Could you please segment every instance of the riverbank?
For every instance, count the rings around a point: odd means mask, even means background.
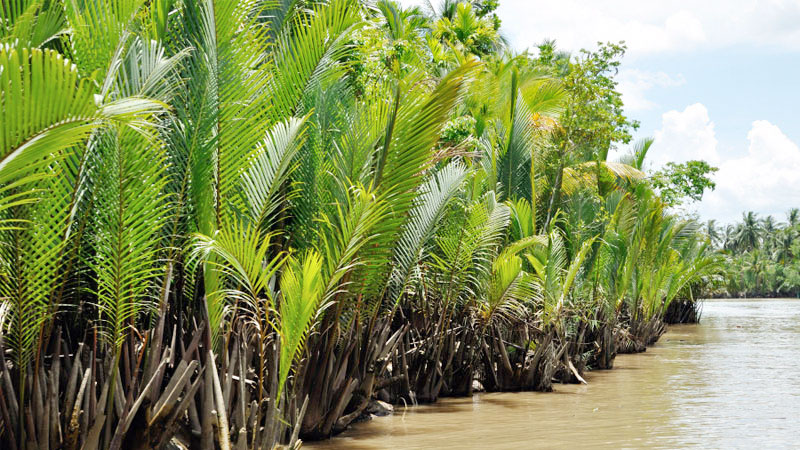
[[[358,424],[330,441],[306,444],[306,448],[325,449],[440,448],[519,448],[533,446],[583,448],[594,447],[672,448],[699,447],[730,448],[759,443],[772,447],[791,446],[795,441],[793,418],[800,416],[800,377],[796,376],[800,363],[796,342],[800,341],[800,302],[790,299],[709,300],[704,305],[702,322],[697,325],[672,325],[659,342],[644,353],[618,356],[613,370],[587,372],[588,385],[556,385],[554,393],[499,393],[477,394],[471,397],[442,399],[437,404],[406,408],[399,407],[394,415]]]

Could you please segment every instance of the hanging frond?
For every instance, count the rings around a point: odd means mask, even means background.
[[[519,88],[522,100],[533,114],[545,118],[556,118],[564,111],[566,104],[566,92],[560,81],[549,77],[541,76],[533,73],[523,78]]]
[[[563,171],[562,191],[569,196],[582,187],[589,185],[596,184],[598,171],[614,179],[620,179],[630,182],[643,179],[645,176],[642,171],[630,165],[621,162],[599,161],[589,161],[570,167],[565,167]]]
[[[98,121],[104,117],[94,103],[92,86],[87,82],[80,79],[75,66],[56,52],[50,50],[24,49],[4,45],[0,47],[0,186],[33,172],[38,165],[47,163],[47,156],[61,152],[85,140],[94,129],[101,125]]]

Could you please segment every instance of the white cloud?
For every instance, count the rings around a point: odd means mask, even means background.
[[[700,48],[718,48],[737,45],[760,45],[800,50],[800,0],[682,0],[660,1],[620,0],[589,1],[585,0],[536,1],[528,0],[500,0],[499,15],[503,22],[503,30],[518,49],[532,47],[547,38],[556,39],[560,47],[572,51],[582,48],[593,48],[598,41],[627,41],[631,57],[655,53],[691,51]],[[426,0],[400,0],[404,5],[425,5]]]
[[[702,202],[692,207],[705,219],[717,219],[724,223],[738,220],[742,212],[751,210],[763,215],[782,215],[789,207],[800,206],[800,147],[789,139],[778,127],[765,120],[754,121],[746,137],[749,143],[747,154],[740,157],[727,157],[721,155],[713,124],[704,105],[697,103],[687,107],[682,111],[673,110],[662,114],[662,128],[655,133],[655,141],[648,156],[655,169],[669,161],[682,162],[690,160],[703,159],[720,169],[713,177],[717,185],[715,191],[706,193]]]
[[[555,38],[566,49],[593,48],[597,41],[626,40],[631,57],[655,53],[691,51],[700,48],[718,48],[741,44],[775,46],[800,50],[800,3],[796,0],[676,0],[665,2],[630,0],[613,0],[598,2],[588,2],[584,0],[565,0],[557,2],[534,2],[527,0],[506,0],[501,2],[500,15],[516,46],[522,48],[534,45],[544,38]]]
[[[742,211],[755,211],[763,215],[782,215],[788,208],[800,206],[800,147],[792,141],[776,126],[765,120],[756,120],[747,135],[749,143],[748,152],[745,156],[724,161],[719,166],[719,171],[716,175],[717,189],[706,196],[698,210],[706,218],[718,218],[725,223],[739,219]]]
[[[662,128],[654,133],[655,141],[648,154],[647,158],[655,168],[661,167],[667,162],[684,162],[690,160],[702,159],[712,164],[719,164],[720,158],[717,149],[718,142],[715,134],[714,125],[709,116],[707,108],[702,103],[696,103],[686,107],[683,111],[672,110],[662,114]]]
[[[619,91],[622,95],[626,112],[632,112],[649,110],[654,108],[658,105],[646,98],[647,91],[653,88],[663,88],[680,86],[686,83],[685,78],[681,75],[673,77],[664,72],[645,71],[636,69],[622,69],[617,78]]]
[[[557,2],[506,1],[501,3],[499,14],[515,46],[519,48],[534,46],[546,38],[556,39],[558,46],[573,51],[583,48],[593,48],[598,41],[626,41],[631,55],[637,55],[667,51],[678,48],[693,48],[707,40],[703,24],[693,12],[685,9],[666,11],[658,7],[643,8],[636,1],[590,2],[575,0],[568,0]]]

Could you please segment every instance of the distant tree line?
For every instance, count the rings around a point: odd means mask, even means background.
[[[717,225],[716,221],[711,220],[706,223],[706,232],[711,242],[725,257],[726,276],[722,282],[712,288],[712,294],[742,297],[775,297],[784,296],[795,297],[800,296],[800,208],[793,208],[787,211],[783,222],[779,221],[772,216],[761,217],[753,211],[743,213],[741,221],[725,226]]]

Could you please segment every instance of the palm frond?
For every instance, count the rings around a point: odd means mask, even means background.
[[[144,4],[146,0],[113,0],[105,1],[91,0],[87,1],[71,0],[64,0],[64,7],[65,15],[71,31],[71,56],[77,65],[80,72],[83,76],[103,75],[107,72],[114,57],[125,44],[126,34],[131,28],[136,15]]]
[[[0,270],[4,275],[0,277],[0,292],[8,306],[8,318],[2,333],[12,350],[16,367],[26,367],[47,323],[57,311],[56,292],[63,280],[63,252],[67,244],[73,219],[71,208],[75,191],[74,180],[66,173],[67,165],[64,159],[53,157],[43,173],[44,177],[30,182],[37,189],[41,191],[41,198],[34,203],[18,202],[9,209],[13,217],[22,218],[23,222],[17,222],[14,227],[3,230],[0,248]]]
[[[94,210],[93,222],[95,255],[89,263],[96,277],[98,305],[100,313],[101,331],[113,348],[119,348],[125,335],[124,330],[137,313],[153,300],[152,285],[154,278],[163,273],[163,269],[158,262],[157,256],[159,249],[157,236],[168,217],[169,201],[164,192],[166,180],[163,176],[165,168],[165,155],[163,147],[152,143],[135,131],[125,128],[112,128],[101,136],[101,159],[96,176],[98,181],[95,185],[95,202],[105,206]]]
[[[312,250],[303,255],[302,260],[298,261],[293,258],[289,259],[280,280],[281,299],[280,306],[280,334],[281,338],[278,398],[284,386],[293,362],[300,352],[319,309],[321,300],[325,290],[325,282],[322,271],[323,263],[319,254]]]
[[[522,310],[522,302],[532,299],[536,294],[535,285],[530,283],[523,283],[524,275],[522,268],[522,260],[519,256],[511,254],[503,254],[492,263],[492,271],[485,300],[478,303],[480,317],[484,324],[489,324],[499,319],[510,319],[518,312]]]
[[[644,170],[644,161],[651,147],[654,142],[654,138],[648,137],[636,141],[630,153],[624,154],[619,158],[619,163],[625,164],[633,167],[639,170]]]
[[[556,118],[562,113],[565,107],[566,92],[559,81],[548,77],[542,77],[528,76],[520,85],[520,91],[522,99],[532,113],[538,116],[542,116]]]
[[[533,151],[535,147],[534,139],[537,129],[532,112],[523,100],[522,96],[518,94],[516,100],[510,104],[513,109],[513,113],[508,127],[502,129],[501,138],[505,140],[500,150],[497,173],[499,183],[506,198],[518,197],[532,200],[531,169]]]
[[[566,271],[563,284],[562,293],[562,298],[566,299],[572,289],[577,276],[582,267],[584,262],[596,239],[595,237],[582,243],[579,251],[572,259]]]
[[[242,176],[242,194],[245,198],[248,216],[259,230],[267,230],[282,206],[279,196],[280,190],[290,174],[298,148],[302,146],[303,132],[305,119],[292,118],[287,121],[277,123],[268,131],[265,139],[258,147],[254,156]]]
[[[466,211],[460,212],[463,216],[452,222],[440,231],[436,240],[439,252],[432,254],[432,263],[437,272],[436,276],[440,281],[437,288],[446,305],[475,293],[490,276],[492,264],[496,257],[504,233],[507,229],[510,219],[510,209],[505,205],[494,202],[490,195],[486,200],[480,200],[470,205]]]
[[[536,221],[535,212],[528,200],[524,198],[516,199],[507,201],[512,211],[512,225],[511,229],[512,233],[511,237],[514,240],[525,238],[533,235],[536,231]]]
[[[12,44],[26,48],[41,48],[57,39],[66,32],[66,25],[63,8],[58,2],[45,2],[41,0],[30,0],[24,1],[14,0],[0,3],[0,44]]]
[[[252,222],[245,220],[233,219],[211,236],[199,233],[195,235],[192,244],[191,257],[196,260],[204,261],[206,265],[206,273],[213,273],[220,282],[218,290],[206,292],[206,302],[208,306],[210,324],[216,338],[225,315],[231,310],[229,300],[238,300],[242,302],[241,308],[249,314],[258,316],[270,314],[265,309],[263,298],[271,298],[270,282],[285,261],[286,255],[280,253],[274,256],[270,255],[272,235],[262,233]]]
[[[268,90],[271,103],[273,120],[278,120],[294,114],[304,92],[316,80],[331,76],[331,71],[335,71],[344,52],[348,50],[345,44],[351,32],[361,24],[361,19],[358,4],[352,0],[333,0],[327,3],[320,3],[313,10],[306,14],[291,14],[290,26],[284,25],[284,30],[278,38],[275,54],[272,61],[273,71]]]
[[[80,79],[75,67],[56,52],[50,50],[20,49],[4,45],[0,47],[0,128],[0,186],[32,172],[38,164],[47,164],[46,156],[59,153],[86,139],[92,131],[100,125],[98,121],[102,116],[93,102],[93,92],[89,83]]]
[[[77,161],[82,159],[70,153],[99,127],[111,121],[122,127],[127,119],[141,120],[160,106],[147,101],[133,102],[123,99],[101,107],[95,105],[91,86],[79,77],[76,67],[52,50],[23,49],[3,45],[0,49],[0,139],[0,184],[7,194],[0,201],[0,210],[16,209],[11,225],[18,226],[28,220],[37,225],[25,230],[13,231],[7,249],[15,249],[17,259],[29,253],[28,264],[19,264],[9,282],[16,284],[15,305],[13,313],[29,323],[16,322],[17,348],[19,367],[24,367],[35,338],[41,330],[41,325],[54,311],[54,289],[59,283],[59,269],[77,203],[83,192]],[[26,245],[37,245],[34,249],[21,250]],[[40,203],[28,206],[38,196]],[[8,263],[16,258],[4,258]]]
[[[431,150],[439,137],[442,127],[446,122],[452,109],[461,97],[463,89],[476,63],[468,62],[445,76],[431,92],[420,92],[423,87],[417,84],[403,96],[398,88],[395,97],[394,113],[388,123],[383,146],[379,147],[374,176],[375,185],[380,197],[392,205],[390,216],[381,222],[375,232],[381,244],[369,249],[369,254],[362,256],[368,262],[359,278],[369,299],[380,299],[386,287],[386,281],[391,272],[387,268],[393,245],[402,232],[408,213],[413,206],[423,175],[432,163]]]
[[[409,214],[409,218],[404,231],[394,250],[394,264],[390,288],[390,297],[398,300],[408,285],[416,266],[423,257],[426,245],[434,236],[437,226],[443,217],[448,204],[455,194],[463,181],[466,174],[466,168],[461,163],[453,162],[434,174],[421,186],[419,196],[414,200],[415,205]]]
[[[563,171],[563,185],[562,189],[565,194],[570,195],[580,188],[597,182],[597,175],[599,171],[615,179],[625,180],[629,182],[633,181],[640,180],[645,176],[642,171],[630,165],[621,162],[599,161],[588,161],[571,167],[565,167]]]
[[[377,199],[374,193],[361,186],[356,186],[350,189],[346,205],[337,204],[335,213],[329,216],[324,214],[321,219],[321,229],[318,246],[318,252],[323,258],[324,263],[323,272],[325,279],[325,302],[331,299],[335,295],[348,287],[339,285],[346,275],[363,262],[358,256],[359,251],[368,244],[373,243],[375,239],[374,229],[379,222],[386,219],[388,212],[388,205],[383,201]]]

